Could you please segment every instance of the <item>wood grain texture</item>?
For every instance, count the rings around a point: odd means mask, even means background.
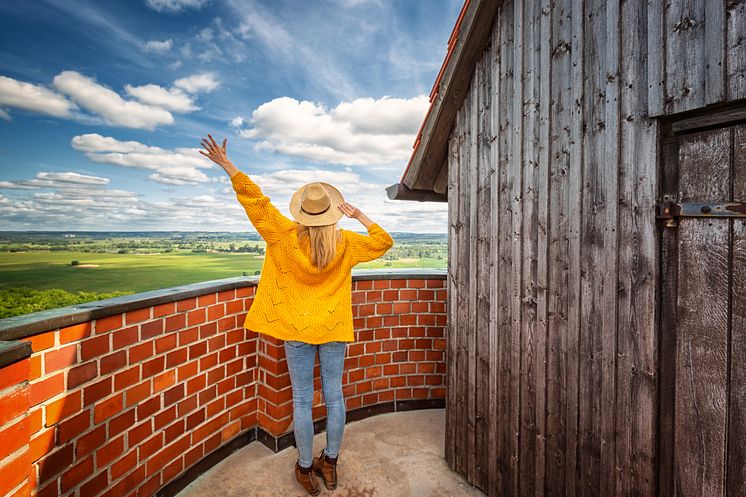
[[[746,98],[746,0],[728,0],[725,20],[727,32],[726,41],[726,100],[731,101]]]
[[[727,497],[746,495],[746,220],[732,220],[732,249],[731,262],[732,268],[731,287],[730,360],[729,368],[730,376],[728,440]],[[739,125],[733,131],[733,201],[746,201],[746,125]]]
[[[724,495],[726,462],[725,456],[727,405],[728,307],[729,219],[680,219],[679,238],[679,281],[677,310],[678,316],[676,358],[674,461],[675,467],[675,496],[680,497],[711,495]],[[680,201],[728,199],[730,191],[730,130],[718,130],[696,134],[682,139],[679,151],[679,175]],[[708,305],[701,305],[704,297]]]

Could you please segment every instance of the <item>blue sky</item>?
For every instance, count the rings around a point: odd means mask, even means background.
[[[236,201],[225,173],[197,153],[200,138],[209,132],[218,138],[228,137],[228,153],[236,165],[252,177],[286,215],[290,194],[304,183],[322,180],[336,185],[349,200],[390,231],[446,232],[447,220],[445,204],[388,201],[383,188],[399,180],[409,158],[412,142],[428,106],[427,97],[444,57],[447,41],[463,0],[155,0],[4,0],[0,5],[0,230],[194,230],[239,231],[251,228]],[[357,223],[345,219],[341,226],[359,230]]]

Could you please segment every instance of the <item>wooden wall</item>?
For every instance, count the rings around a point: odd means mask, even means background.
[[[648,117],[648,0],[540,0],[503,2],[496,17],[491,42],[475,70],[471,86],[451,132],[448,156],[448,188],[450,224],[448,370],[446,455],[449,465],[491,496],[654,496],[657,398],[655,300],[658,265],[654,212],[657,185],[658,123]]]
[[[651,0],[649,4],[648,27],[650,98],[650,115],[663,115],[700,108],[707,105],[746,98],[746,0]]]

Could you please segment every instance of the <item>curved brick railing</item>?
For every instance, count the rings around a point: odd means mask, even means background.
[[[0,321],[0,496],[71,495],[83,497],[172,495],[215,462],[241,446],[256,439],[277,451],[292,444],[292,397],[282,342],[247,330],[241,326],[254,297],[255,278],[235,278],[113,299]],[[445,272],[408,270],[355,273],[353,277],[353,314],[357,341],[348,346],[343,382],[349,421],[383,412],[428,407],[442,407],[445,394]],[[325,412],[316,365],[317,394],[313,410],[317,430],[323,429]]]

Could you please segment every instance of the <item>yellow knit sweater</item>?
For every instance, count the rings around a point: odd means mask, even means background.
[[[310,261],[310,243],[308,239],[298,240],[297,223],[282,215],[251,179],[241,171],[231,178],[232,185],[251,222],[267,243],[266,254],[254,300],[245,320],[244,327],[256,332],[267,334],[282,340],[294,340],[315,344],[333,341],[354,341],[351,295],[351,268],[357,264],[381,257],[394,243],[389,234],[376,224],[369,227],[367,236],[343,229],[336,255],[327,266],[319,270]]]

